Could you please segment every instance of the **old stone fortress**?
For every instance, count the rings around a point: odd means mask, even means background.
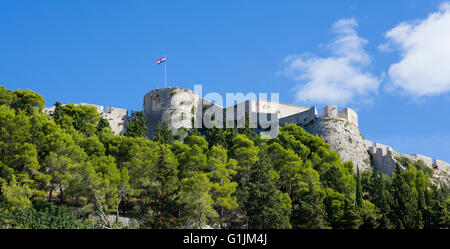
[[[321,116],[318,116],[316,107],[305,107],[262,100],[248,100],[233,106],[223,108],[203,99],[191,90],[175,87],[155,89],[147,93],[144,97],[143,109],[148,129],[147,136],[152,137],[156,129],[158,122],[167,122],[170,128],[174,131],[181,127],[192,128],[192,120],[199,114],[219,110],[225,112],[231,108],[243,107],[247,113],[253,113],[264,114],[277,113],[280,127],[289,122],[301,125],[308,133],[321,136],[329,144],[331,149],[337,152],[343,161],[353,160],[354,166],[362,170],[372,167],[386,174],[391,175],[396,166],[396,157],[405,157],[413,161],[421,160],[434,171],[433,180],[437,182],[450,182],[450,164],[446,162],[418,154],[406,154],[396,151],[389,146],[366,140],[360,132],[358,125],[358,116],[356,112],[348,107],[339,111],[336,105],[327,105],[321,112]],[[110,107],[106,107],[90,104],[82,103],[78,105],[89,105],[95,107],[102,117],[108,121],[115,134],[122,134],[125,130],[130,119],[129,112],[125,109]],[[46,113],[52,113],[55,106],[43,109]],[[244,118],[235,115],[233,119],[238,120]]]

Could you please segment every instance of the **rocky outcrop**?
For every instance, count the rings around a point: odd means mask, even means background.
[[[325,117],[318,118],[308,124],[303,125],[303,128],[308,132],[312,134],[321,136],[325,142],[329,144],[331,149],[339,154],[343,162],[351,160],[353,162],[355,171],[357,166],[360,170],[365,170],[371,168],[371,163],[367,148],[366,143],[360,132],[359,128],[353,123],[341,118],[332,118],[327,116]]]

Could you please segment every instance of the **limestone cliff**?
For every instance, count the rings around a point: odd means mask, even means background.
[[[356,166],[361,170],[365,170],[371,168],[371,162],[364,139],[360,133],[359,128],[353,123],[341,118],[322,117],[316,119],[308,124],[303,125],[303,128],[308,132],[312,134],[321,136],[325,142],[329,144],[331,149],[339,154],[343,162],[351,160],[353,163],[356,171]]]

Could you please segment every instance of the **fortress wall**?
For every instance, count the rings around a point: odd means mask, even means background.
[[[286,104],[269,101],[263,100],[249,100],[250,111],[258,113],[278,113],[279,118],[282,118],[296,114],[307,111],[310,109],[305,107]]]
[[[418,154],[414,154],[412,155],[411,155],[413,159],[413,161],[417,161],[422,160],[428,167],[433,168],[433,159],[430,157]]]
[[[102,114],[104,110],[104,107],[100,105],[91,104],[85,103],[80,103],[76,104],[72,104],[76,106],[81,105],[94,107],[98,113]],[[43,110],[44,113],[50,114],[54,112],[55,108],[54,104],[53,106],[49,107],[45,107]],[[68,104],[66,104],[61,104],[61,106],[64,106]]]
[[[148,134],[152,136],[159,121],[166,121],[173,131],[181,127],[190,128],[192,124],[192,119],[197,114],[221,112],[230,114],[232,109],[234,112],[232,120],[244,120],[246,111],[251,115],[259,113],[265,113],[269,114],[278,113],[280,125],[291,123],[300,124],[308,133],[321,136],[331,149],[339,154],[343,162],[351,160],[356,168],[363,170],[373,167],[386,174],[391,175],[396,166],[396,157],[406,157],[413,161],[422,160],[430,167],[439,169],[439,171],[435,170],[434,179],[450,179],[443,169],[450,171],[450,164],[437,160],[433,162],[431,158],[419,154],[409,155],[395,151],[389,146],[364,139],[361,135],[358,126],[358,115],[353,109],[346,108],[337,113],[337,106],[327,105],[322,111],[322,117],[318,118],[316,107],[308,108],[260,100],[249,100],[224,109],[203,100],[201,108],[201,98],[190,90],[178,88],[167,88],[165,89],[156,89],[144,95],[144,112],[149,130]],[[237,113],[238,108],[242,108],[242,113]]]
[[[343,119],[347,120],[357,126],[358,126],[358,117],[357,113],[353,110],[347,107],[347,108],[344,109],[340,111],[338,117]]]
[[[225,108],[225,110],[229,112],[234,109],[234,120],[240,120],[244,118],[246,112],[254,114],[255,113],[278,113],[278,117],[279,119],[294,115],[310,110],[309,108],[274,102],[263,100],[247,100],[247,101]],[[238,115],[237,112],[238,108],[243,108],[244,111]]]
[[[385,174],[392,176],[392,173],[396,166],[396,160],[393,158],[390,150],[386,150],[382,148],[377,148],[375,153],[373,154],[372,155],[372,160],[375,169]]]
[[[435,183],[443,182],[449,182],[450,180],[450,164],[440,160],[436,160],[433,162],[432,158],[418,154],[413,154],[411,155],[399,152],[394,150],[390,147],[386,145],[375,143],[374,146],[369,148],[369,152],[372,156],[372,163],[375,169],[386,174],[391,175],[396,166],[396,157],[404,157],[414,162],[421,160],[429,167],[433,170],[433,174],[432,178]],[[399,166],[404,170],[403,166]]]
[[[367,148],[368,149],[373,146],[373,142],[369,140],[364,140],[364,143]]]
[[[97,112],[101,114],[102,113],[104,112],[104,106],[92,104],[84,103],[80,103],[78,104],[74,104],[77,105],[81,105],[90,106],[96,108]]]
[[[404,157],[414,162],[421,160],[429,167],[433,169],[434,164],[433,163],[433,159],[430,157],[418,154],[407,154],[399,152],[396,151],[391,148],[389,149],[392,151],[392,155],[394,158],[397,157]]]
[[[279,121],[280,125],[283,125],[287,123],[293,123],[301,125],[307,124],[314,121],[317,117],[317,111],[315,107],[313,107],[309,109],[300,113],[299,113],[289,116],[281,118],[279,118]]]
[[[122,134],[124,133],[128,123],[128,110],[120,108],[108,107],[106,107],[106,112],[102,113],[102,117],[106,119],[109,123],[111,128],[115,135],[116,134]]]
[[[392,155],[394,158],[399,157],[404,157],[410,160],[415,161],[413,156],[411,155],[399,152],[392,149],[391,148],[392,152]]]
[[[246,101],[232,106],[230,106],[224,109],[224,117],[227,117],[233,113],[232,117],[233,121],[238,120],[244,120],[245,116],[245,113],[250,113],[255,112],[254,109],[257,108],[253,105],[252,105],[251,101]],[[229,119],[231,118],[227,118],[227,121],[231,120]]]
[[[374,145],[375,148],[383,148],[385,150],[393,150],[391,147],[386,145],[375,142]]]
[[[323,117],[336,118],[338,117],[338,109],[336,105],[326,105],[322,110],[321,116]]]
[[[54,112],[55,108],[55,106],[50,106],[52,107],[47,107],[43,108],[43,112],[47,114],[52,114]]]
[[[106,113],[104,110],[104,106],[92,104],[84,103],[80,103],[78,104],[73,104],[76,106],[81,105],[94,107],[99,114],[108,121],[112,130],[114,134],[123,134],[126,128],[128,120],[128,110],[120,108],[110,107],[106,107]],[[51,114],[55,111],[55,106],[50,107],[44,108],[43,112],[48,113],[46,114]],[[68,105],[66,104],[62,104],[62,106]]]
[[[225,119],[225,114],[226,114],[223,108],[210,102],[203,100],[202,110],[203,118],[203,127],[207,127],[206,128],[210,127],[212,128],[213,126],[222,127],[224,123],[223,123]],[[214,119],[212,118],[214,115]]]

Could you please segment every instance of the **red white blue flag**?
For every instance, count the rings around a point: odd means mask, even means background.
[[[161,63],[165,61],[166,61],[166,57],[165,56],[157,60],[156,61],[157,64]]]

